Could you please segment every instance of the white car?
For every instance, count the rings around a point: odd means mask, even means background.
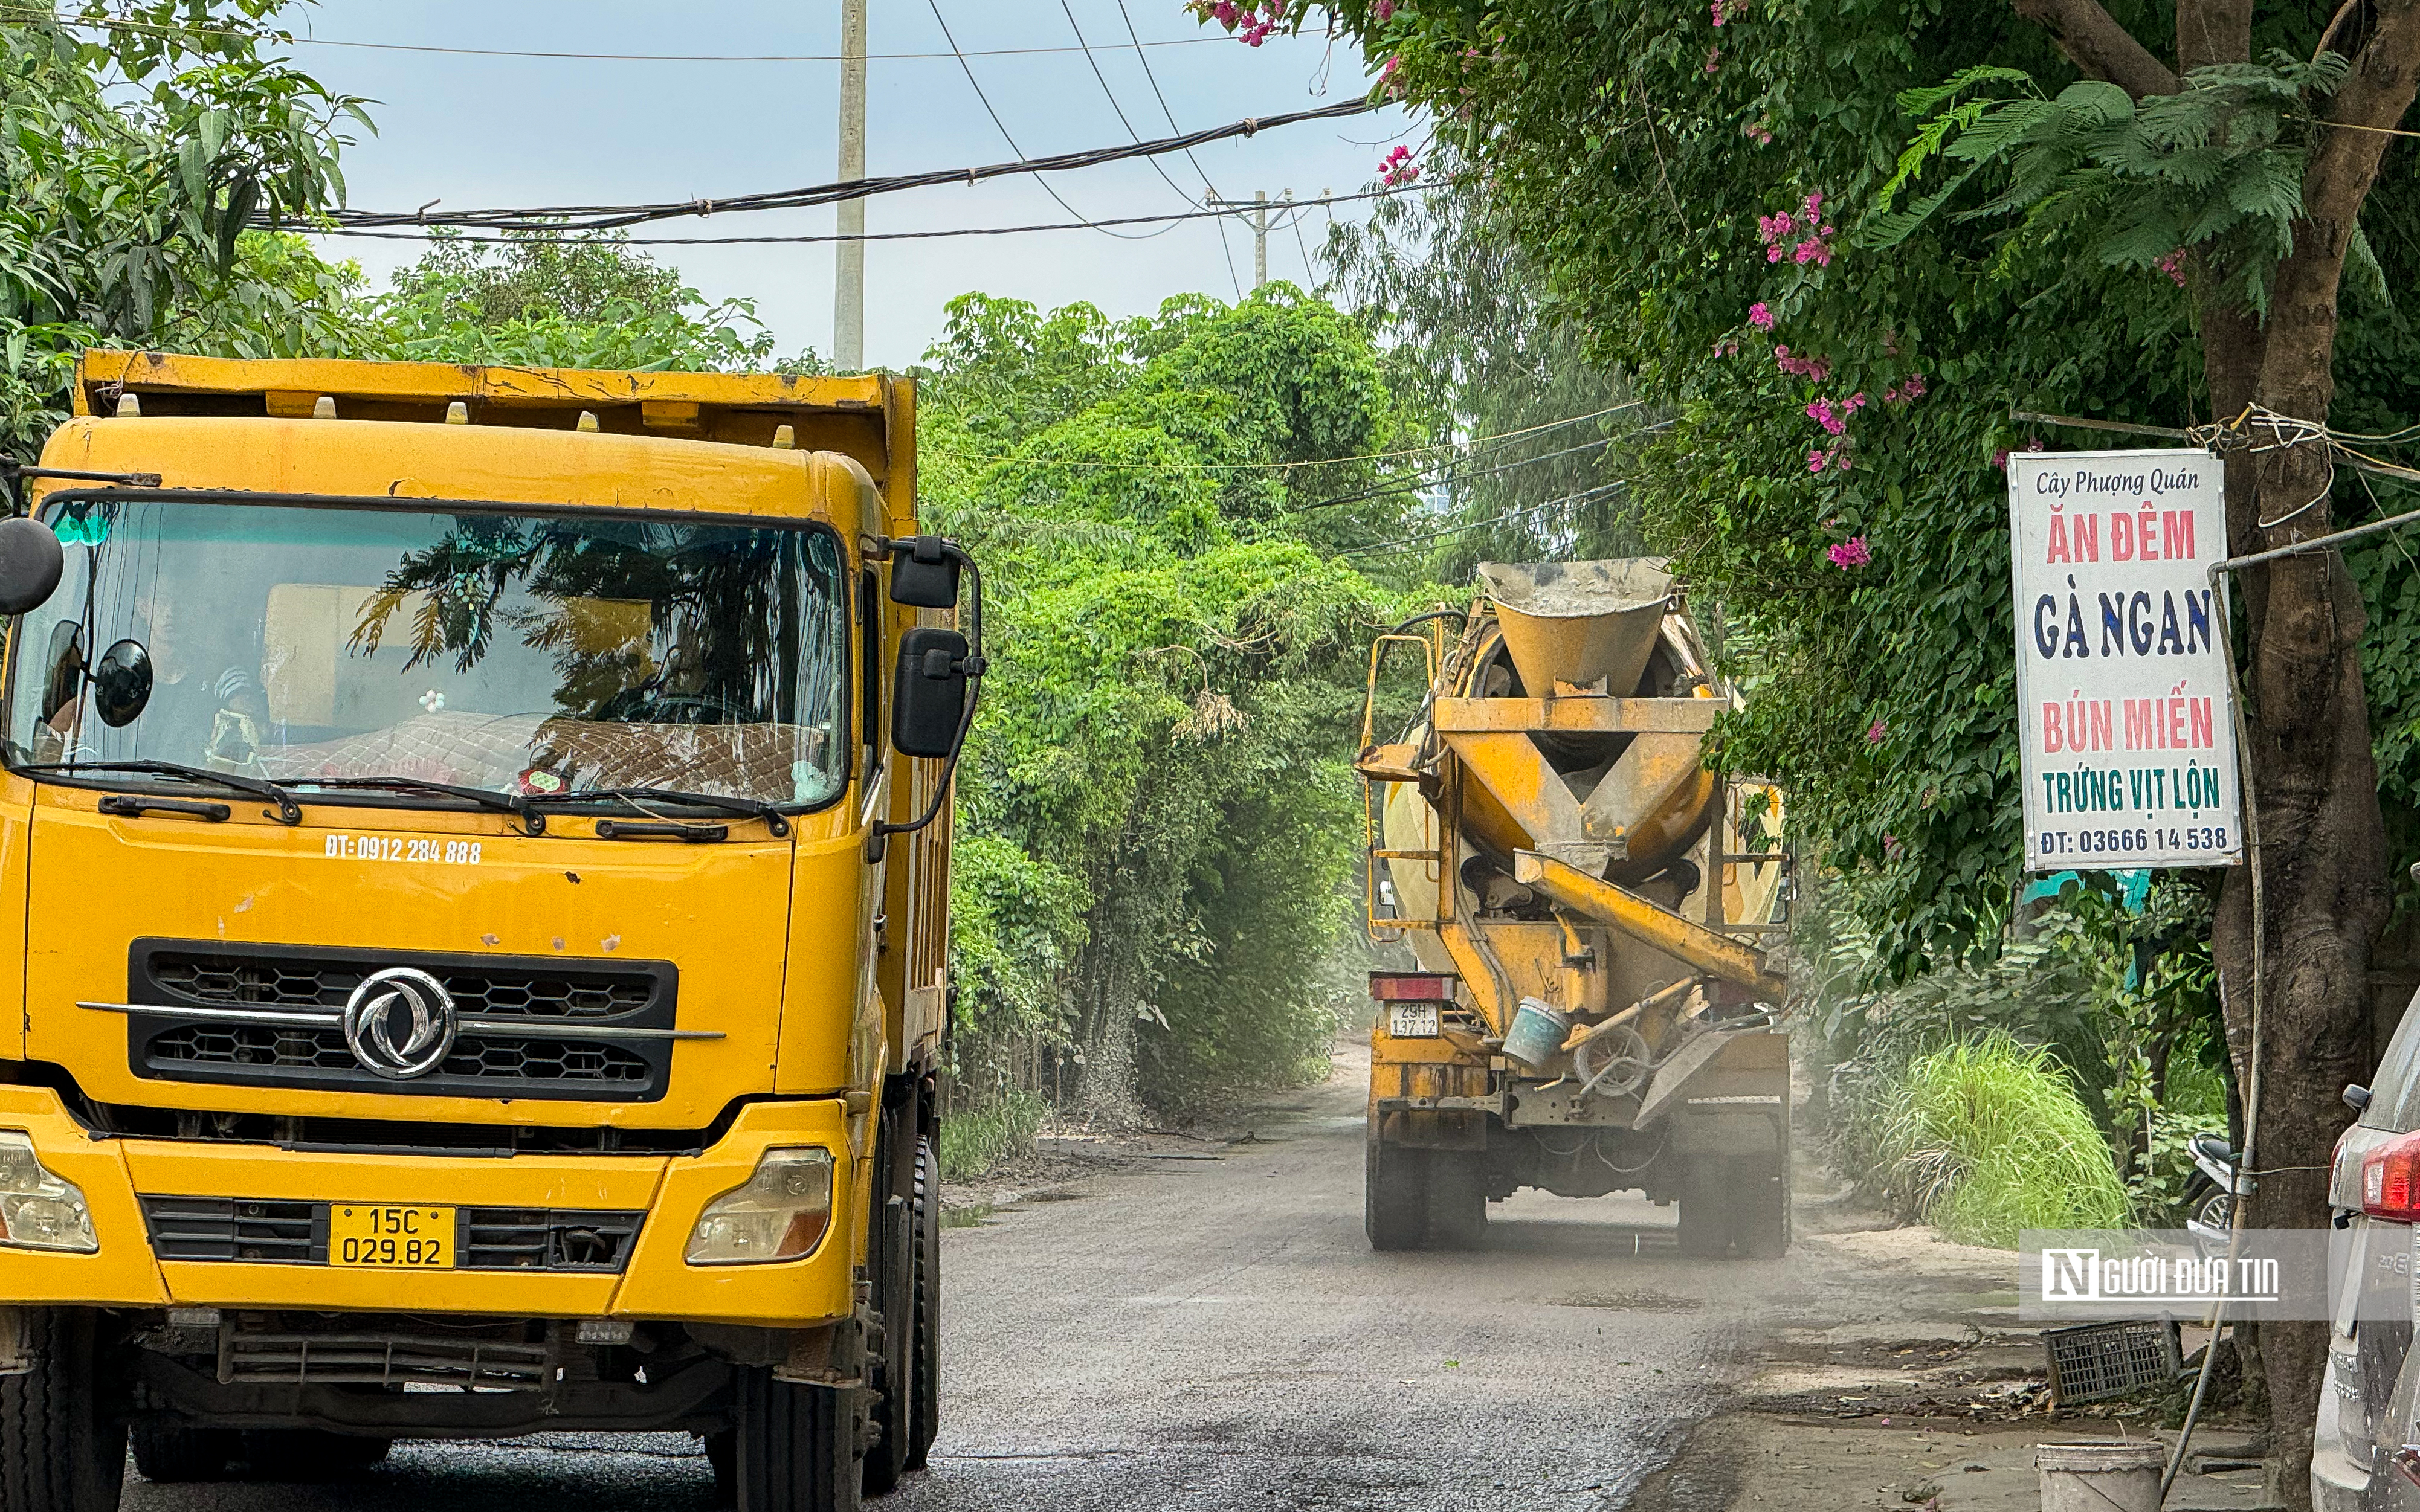
[[[2344,1094],[2357,1118],[2338,1141],[2332,1165],[2329,1199],[2338,1227],[2351,1230],[2332,1294],[2337,1299],[2316,1418],[2310,1481],[2314,1512],[2359,1512],[2380,1506],[2420,1508],[2420,1455],[2406,1447],[2420,1443],[2420,1426],[2413,1422],[2420,1383],[2412,1360],[2413,1225],[2420,1222],[2420,1012],[2417,994],[2389,1043],[2371,1088],[2349,1087]]]

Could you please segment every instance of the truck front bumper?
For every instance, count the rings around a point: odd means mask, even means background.
[[[848,1317],[852,1311],[856,1176],[845,1107],[838,1100],[750,1103],[718,1142],[695,1156],[520,1155],[496,1158],[317,1152],[261,1145],[95,1136],[70,1118],[54,1091],[0,1086],[0,1129],[24,1132],[45,1167],[82,1189],[99,1248],[86,1255],[0,1245],[0,1296],[19,1304],[439,1312],[513,1317],[604,1317],[797,1329]],[[612,1263],[549,1268],[545,1256],[472,1267],[413,1271],[331,1266],[319,1258],[264,1258],[238,1239],[229,1259],[161,1258],[145,1215],[145,1200],[167,1197],[227,1204],[231,1227],[259,1213],[317,1214],[318,1254],[324,1255],[327,1203],[409,1204],[524,1213],[543,1223],[578,1227],[581,1213],[636,1215],[637,1231]],[[822,1147],[833,1162],[831,1220],[815,1250],[797,1261],[691,1267],[682,1255],[702,1209],[747,1180],[767,1149]]]

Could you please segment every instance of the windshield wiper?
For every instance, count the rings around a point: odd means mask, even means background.
[[[302,819],[302,808],[292,794],[280,784],[264,779],[244,777],[174,762],[144,759],[29,764],[18,769],[32,772],[121,772],[173,777],[194,782],[212,784],[270,800],[277,804],[277,819],[287,825],[299,825]]]
[[[639,785],[531,795],[524,801],[533,807],[599,800],[620,800],[646,813],[644,804],[648,801],[681,804],[764,820],[772,838],[787,838],[791,829],[786,818],[776,806],[762,800],[703,795],[665,787]]]
[[[520,818],[528,835],[544,834],[545,815],[534,809],[526,797],[488,789],[403,777],[383,777],[289,779],[295,785],[334,790],[352,790],[418,792],[455,797],[495,811],[510,813]]]

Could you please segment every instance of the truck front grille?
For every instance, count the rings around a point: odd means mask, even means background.
[[[604,1083],[645,1083],[650,1070],[644,1057],[610,1041],[480,1039],[461,1036],[438,1074],[458,1077]],[[171,1029],[151,1039],[148,1052],[154,1061],[353,1071],[359,1069],[340,1031],[210,1024]]]
[[[394,1388],[413,1384],[482,1390],[543,1391],[551,1384],[556,1362],[550,1344],[494,1338],[454,1338],[400,1333],[344,1332],[317,1333],[252,1331],[239,1328],[222,1333],[219,1378],[225,1383],[367,1384]]]
[[[312,1201],[142,1195],[139,1199],[155,1256],[162,1260],[311,1264],[327,1263],[328,1203]],[[456,1269],[619,1273],[625,1269],[644,1219],[643,1211],[467,1207],[457,1209]]]
[[[130,949],[128,1003],[143,1010],[128,1014],[131,1070],[148,1079],[412,1095],[629,1102],[659,1101],[667,1091],[676,1011],[677,971],[668,963],[376,951],[140,938]],[[425,1074],[397,1080],[379,1075],[357,1061],[334,1018],[366,977],[394,965],[415,967],[441,981],[463,1025],[443,1062]],[[325,1014],[324,1023],[276,1021]]]

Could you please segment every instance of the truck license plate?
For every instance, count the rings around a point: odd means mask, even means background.
[[[1393,1038],[1439,1037],[1439,1006],[1434,1002],[1401,1002],[1391,1005],[1388,1032]]]
[[[455,1208],[331,1203],[327,1263],[339,1267],[416,1269],[450,1268],[454,1262],[456,1214]]]

